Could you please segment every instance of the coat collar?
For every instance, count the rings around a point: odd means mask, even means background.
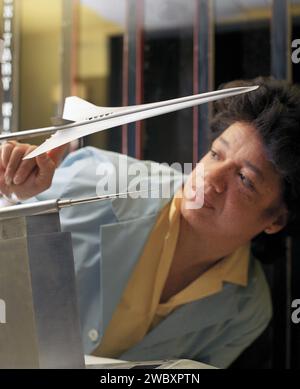
[[[202,331],[206,328],[219,324],[234,317],[238,312],[238,303],[236,293],[238,286],[230,284],[225,284],[222,292],[207,297],[184,305],[176,310],[168,316],[155,327],[135,346],[123,354],[121,358],[130,358],[130,354],[138,351],[142,349],[152,347],[170,340],[179,338],[190,333]]]
[[[251,257],[248,263],[248,269],[249,281],[247,287],[241,287],[241,285],[234,284],[230,282],[224,282],[222,290],[218,293],[214,294],[184,305],[177,309],[169,315],[148,333],[142,341],[132,348],[133,352],[142,348],[151,347],[156,344],[164,342],[173,338],[178,338],[192,332],[199,331],[208,327],[222,323],[236,316],[239,312],[240,306],[245,301],[253,296],[254,285],[256,282],[256,268],[257,264],[255,258]]]

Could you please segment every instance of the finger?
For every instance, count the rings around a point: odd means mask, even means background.
[[[31,172],[27,179],[26,180],[22,185],[13,185],[9,187],[9,188],[20,201],[22,201],[30,198],[43,191],[45,189],[37,190],[36,187],[36,179],[38,172],[38,167],[36,166]]]
[[[12,185],[11,187],[16,196],[21,200],[24,200],[44,191],[50,187],[55,169],[55,164],[49,156],[45,153],[35,158],[37,165],[32,171],[28,177],[23,185]]]
[[[9,160],[6,169],[5,176],[5,180],[7,185],[11,185],[13,183],[13,179],[16,172],[21,162],[25,152],[23,144],[22,146],[16,146],[11,152]]]
[[[10,194],[10,190],[7,186],[5,182],[4,175],[2,174],[0,174],[0,193],[6,196],[9,196]]]
[[[6,169],[10,159],[11,154],[17,143],[18,142],[12,141],[7,141],[1,148],[1,160],[2,166]]]
[[[24,183],[30,175],[37,165],[35,158],[27,160],[22,160],[15,174],[13,179],[13,183],[16,185],[20,185]],[[27,150],[25,154],[26,155],[33,151],[36,147],[37,146],[32,146],[27,149]]]

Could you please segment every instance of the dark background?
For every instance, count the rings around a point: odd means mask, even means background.
[[[273,264],[263,266],[271,287],[274,310],[273,320],[263,334],[233,363],[232,368],[300,368],[300,325],[292,324],[288,317],[291,312],[291,301],[300,297],[300,233],[296,233],[291,241],[291,262],[292,274],[291,279],[287,280],[287,243],[279,240],[273,244],[278,248],[278,260]],[[151,102],[193,94],[192,58],[193,54],[193,40],[192,29],[182,28],[171,31],[144,32],[144,103]],[[270,23],[257,22],[227,27],[215,27],[215,66],[214,71],[215,89],[222,83],[236,79],[249,79],[259,76],[269,76],[271,67],[271,38]],[[143,121],[143,159],[149,159],[170,164],[174,162],[192,162],[192,109],[180,111]],[[109,85],[111,105],[122,105],[122,37],[114,37],[110,43],[112,71]],[[121,152],[121,128],[109,132],[109,149]],[[293,18],[292,39],[300,38],[300,19]],[[292,64],[293,82],[300,83],[300,64]],[[286,298],[287,289],[291,295],[291,300]]]

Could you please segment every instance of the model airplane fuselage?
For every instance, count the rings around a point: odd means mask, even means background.
[[[62,119],[68,123],[63,125],[23,131],[10,134],[0,135],[0,142],[15,139],[20,139],[34,137],[41,135],[53,135],[23,159],[30,159],[79,138],[101,131],[129,123],[191,107],[216,100],[221,99],[256,90],[259,86],[251,86],[226,89],[164,101],[154,103],[123,107],[99,107],[75,96],[66,98],[64,108]]]

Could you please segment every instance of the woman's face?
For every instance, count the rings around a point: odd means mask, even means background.
[[[270,233],[276,232],[283,227],[276,224],[282,203],[281,198],[281,178],[267,158],[263,145],[258,133],[252,125],[242,122],[236,122],[225,130],[213,143],[210,150],[198,164],[189,177],[184,189],[184,196],[181,205],[181,213],[186,222],[192,226],[194,230],[200,234],[204,231],[229,239],[235,239],[243,243],[248,241],[264,230]],[[274,212],[268,212],[271,208]]]

